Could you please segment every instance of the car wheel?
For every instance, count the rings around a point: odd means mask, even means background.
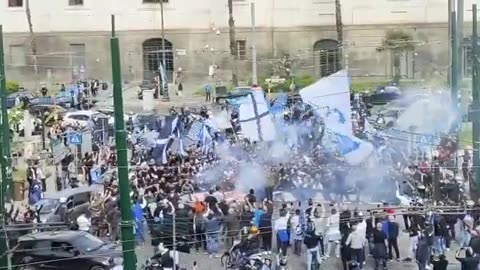
[[[105,267],[97,265],[92,267],[91,266],[90,270],[105,270]]]

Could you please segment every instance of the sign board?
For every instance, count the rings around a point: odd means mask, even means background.
[[[52,139],[51,141],[53,157],[56,163],[58,163],[64,158],[66,151],[65,151],[66,149],[63,143],[63,140],[61,139]]]
[[[68,141],[69,145],[81,145],[82,143],[82,134],[80,133],[73,133],[68,135]]]
[[[187,53],[186,49],[176,49],[176,54],[179,56],[185,56]]]

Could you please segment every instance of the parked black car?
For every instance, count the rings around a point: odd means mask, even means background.
[[[238,87],[233,90],[234,91],[229,92],[217,91],[216,93],[216,97],[215,102],[218,104],[225,104],[228,99],[232,99],[241,97],[246,96],[252,91],[252,87]],[[215,88],[218,90],[224,88],[219,87]]]
[[[369,104],[370,105],[383,105],[387,103],[400,98],[401,96],[401,92],[399,88],[395,86],[379,86],[373,93],[369,95],[364,98],[365,103]]]
[[[42,269],[73,270],[105,270],[110,269],[113,265],[113,259],[121,256],[121,251],[113,244],[109,244],[86,232],[76,231],[57,231],[53,232],[42,232],[26,235],[19,238],[17,246],[13,250],[12,259],[12,263],[14,270],[38,270]]]
[[[15,107],[15,101],[18,97],[22,103],[22,101],[25,103],[30,104],[31,101],[37,98],[37,96],[35,93],[25,90],[21,91],[19,91],[11,94],[7,96],[7,109],[11,109],[11,108]]]

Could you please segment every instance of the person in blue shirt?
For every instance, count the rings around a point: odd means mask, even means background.
[[[211,96],[212,86],[209,84],[208,83],[205,87],[205,92],[206,102],[210,102],[211,100]]]
[[[257,208],[254,212],[254,226],[258,228],[260,228],[260,222],[262,217],[265,213],[263,204],[257,203]]]
[[[135,230],[136,240],[137,240],[139,244],[143,244],[145,242],[144,233],[144,218],[143,213],[142,200],[138,198],[135,198],[134,201],[133,212],[135,220]]]

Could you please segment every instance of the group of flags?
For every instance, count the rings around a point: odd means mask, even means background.
[[[177,155],[184,157],[187,155],[187,148],[193,145],[201,147],[204,153],[208,153],[214,147],[214,134],[216,130],[214,124],[208,120],[198,120],[194,122],[187,128],[185,123],[179,115],[170,115],[165,117],[157,131],[153,133],[156,138],[153,142],[152,149],[152,157],[156,162],[158,164],[166,164],[168,161],[168,154],[169,150],[175,150]],[[143,141],[144,142],[148,141],[145,129],[141,134],[137,135],[139,142]]]
[[[341,71],[322,79],[311,85],[301,90],[300,94],[304,103],[311,104],[317,115],[321,116],[324,120],[327,131],[336,138],[334,143],[350,164],[355,165],[359,164],[368,158],[374,150],[373,145],[368,142],[360,140],[353,135],[350,102],[350,81],[345,71]],[[188,129],[178,114],[165,117],[154,147],[153,155],[157,162],[168,163],[167,154],[174,141],[177,152],[181,157],[186,155],[185,148],[194,145],[201,147],[203,153],[207,153],[213,149],[219,138],[214,117],[200,120],[190,123]],[[275,118],[282,113],[287,105],[288,95],[284,94],[279,95],[271,107],[263,91],[253,91],[246,96],[238,99],[236,104],[239,114],[239,121],[243,137],[251,141],[273,141],[278,139],[279,134],[276,127]]]

